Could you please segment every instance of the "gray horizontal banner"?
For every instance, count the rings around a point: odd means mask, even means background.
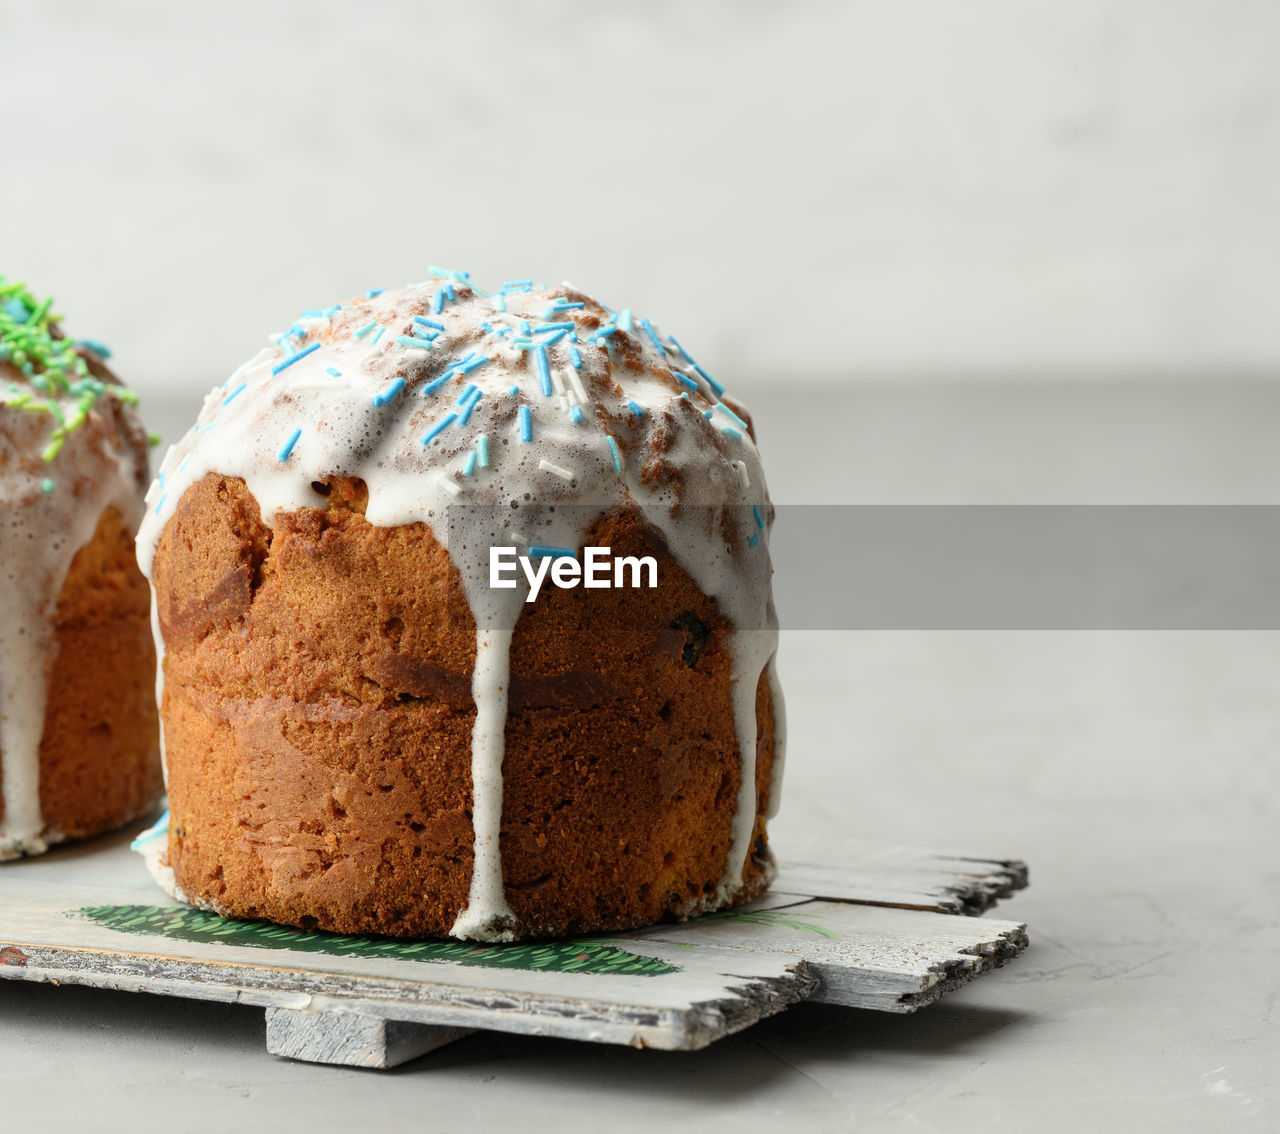
[[[701,522],[694,513],[701,505],[684,502],[680,529],[703,533],[684,552],[717,555],[722,544],[704,536],[722,530],[738,533],[741,554],[771,554],[777,610],[782,630],[1235,630],[1280,629],[1280,506],[958,506],[777,505],[766,546],[760,546],[766,511],[748,506],[718,507]],[[594,585],[625,585],[613,563],[590,566],[588,542],[602,542],[601,508],[576,504],[528,505],[516,500],[509,506],[454,505],[449,507],[450,546],[511,547],[499,586],[514,587],[530,602],[552,585],[585,585],[588,574],[599,575]],[[662,530],[669,516],[653,514],[647,527]]]
[[[771,542],[777,604],[783,629],[1234,630],[1280,629],[1280,506],[796,506],[778,506]]]

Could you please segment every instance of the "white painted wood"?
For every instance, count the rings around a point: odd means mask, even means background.
[[[290,1058],[358,1066],[392,1066],[477,1028],[673,1050],[698,1049],[803,999],[907,1013],[1015,956],[1026,944],[1024,925],[952,915],[980,909],[1025,882],[1025,867],[1005,860],[965,859],[902,848],[867,848],[848,870],[804,865],[783,871],[773,891],[740,910],[619,934],[521,946],[468,946],[453,942],[383,942],[234,922],[191,911],[159,893],[122,842],[92,851],[88,847],[0,868],[0,979],[58,982],[259,1005],[268,1010],[268,1050]]]
[[[443,1027],[390,1020],[347,1012],[312,1012],[280,1007],[267,1007],[266,1012],[266,1044],[269,1054],[302,1061],[382,1069],[393,1067],[444,1046],[471,1033],[474,1029]]]
[[[772,890],[835,900],[904,907],[970,915],[981,914],[1029,883],[1026,864],[1018,860],[948,854],[920,848],[863,844],[853,857],[846,855],[839,864],[783,863]]]
[[[685,948],[714,948],[750,954],[765,953],[803,958],[819,981],[811,999],[825,1003],[903,1013],[917,1011],[951,990],[1012,959],[1027,946],[1026,925],[1010,921],[942,916],[937,913],[843,902],[806,900],[787,905],[752,906],[679,925],[658,926],[625,935],[630,947],[659,942]]]

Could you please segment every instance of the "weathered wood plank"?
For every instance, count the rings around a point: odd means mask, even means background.
[[[79,918],[78,912],[55,904],[42,910],[4,911],[0,926],[0,978],[50,981],[313,1011],[343,1010],[380,1018],[451,1027],[479,1028],[666,1049],[698,1049],[811,995],[818,980],[801,959],[763,953],[748,959],[710,947],[693,951],[660,945],[630,951],[620,944],[589,939],[522,946],[463,946],[458,944],[397,942],[298,933],[300,948],[262,945],[263,926],[200,915],[226,927],[217,941],[176,939],[146,930],[147,910],[197,916],[183,907],[106,906],[145,926],[116,929]],[[333,952],[332,941],[357,944],[353,952]]]
[[[473,1029],[418,1024],[337,1011],[313,1012],[269,1006],[266,1010],[266,1046],[269,1053],[294,1060],[381,1069],[393,1067],[428,1053],[472,1033]]]
[[[968,981],[1009,961],[1028,945],[1025,924],[992,919],[972,919],[921,911],[850,903],[807,900],[788,905],[750,906],[682,924],[651,927],[619,937],[632,950],[655,942],[690,949],[713,947],[730,952],[802,957],[819,980],[811,999],[821,1002],[900,1013],[914,1012]]]
[[[156,890],[125,845],[80,848],[0,868],[0,978],[70,983],[258,1005],[269,1010],[269,1050],[293,1058],[387,1067],[477,1028],[669,1049],[698,1049],[804,998],[893,1012],[911,1012],[1016,955],[1027,943],[1024,925],[953,915],[977,912],[1026,883],[1026,868],[1013,860],[964,858],[902,848],[866,848],[849,867],[802,865],[786,869],[770,892],[741,910],[615,935],[507,946],[347,937],[224,919],[179,905]]]
[[[839,864],[783,863],[772,890],[821,899],[903,907],[952,914],[979,915],[992,908],[997,902],[1028,885],[1028,868],[1021,860],[956,856],[918,848],[865,846]]]

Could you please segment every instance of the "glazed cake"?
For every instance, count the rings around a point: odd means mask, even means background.
[[[428,282],[308,312],[208,397],[197,422],[164,460],[138,540],[139,563],[152,582],[163,673],[162,717],[172,818],[139,841],[157,878],[182,900],[222,913],[328,930],[495,941],[629,927],[733,905],[761,893],[773,873],[765,822],[778,800],[783,736],[768,540],[772,512],[749,418],[677,341],[627,310],[614,312],[573,289],[515,281],[488,295],[460,272],[433,269]],[[490,548],[510,545],[532,562],[597,546],[657,563],[656,587],[542,589],[490,587]]]
[[[6,596],[0,627],[0,861],[45,851],[50,844],[115,828],[151,809],[162,794],[148,590],[134,560],[133,535],[142,515],[142,495],[148,481],[147,438],[132,408],[137,398],[119,385],[104,363],[104,348],[64,337],[47,302],[40,302],[22,286],[0,279],[0,569]]]

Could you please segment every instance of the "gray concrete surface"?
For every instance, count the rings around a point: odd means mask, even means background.
[[[783,808],[772,834],[780,854],[838,856],[844,841],[861,837],[1019,855],[1031,862],[1032,887],[1001,910],[1030,924],[1032,948],[1013,965],[911,1018],[802,1006],[701,1053],[672,1055],[482,1033],[387,1074],[288,1063],[266,1055],[261,1011],[79,989],[0,984],[0,1130],[235,1131],[287,1124],[312,1130],[522,1129],[647,1130],[662,1122],[683,1130],[1269,1130],[1280,1120],[1277,953],[1280,948],[1280,635],[1273,633],[846,633],[785,632],[779,668],[788,698],[792,744]],[[818,419],[795,390],[759,390],[753,401],[776,499],[880,502],[1276,502],[1280,497],[1274,438],[1280,387],[1204,383],[1198,386],[972,387],[857,387],[828,399]],[[152,406],[162,428],[188,410]]]

